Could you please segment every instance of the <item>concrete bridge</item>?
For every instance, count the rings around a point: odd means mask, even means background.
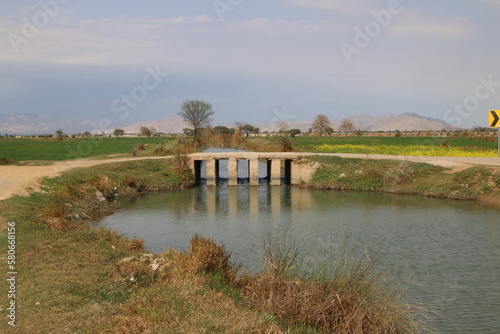
[[[215,153],[205,152],[203,153],[196,153],[188,155],[191,161],[191,167],[197,180],[201,180],[201,170],[202,162],[206,161],[206,181],[208,186],[213,186],[217,184],[219,179],[219,164],[220,160],[228,160],[228,185],[233,186],[238,185],[238,160],[248,160],[248,177],[250,185],[259,185],[259,162],[265,162],[267,165],[267,178],[270,185],[281,185],[282,178],[293,185],[309,181],[318,164],[302,161],[302,156],[311,155],[292,152],[229,152]]]

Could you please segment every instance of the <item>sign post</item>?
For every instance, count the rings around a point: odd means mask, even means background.
[[[498,128],[498,156],[500,159],[500,110],[490,110],[489,113],[489,127],[494,128]]]

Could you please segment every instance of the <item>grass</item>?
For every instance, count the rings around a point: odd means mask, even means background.
[[[499,168],[475,167],[454,173],[443,167],[423,163],[403,162],[387,160],[355,159],[346,159],[338,157],[311,157],[314,161],[319,162],[321,166],[316,172],[308,186],[313,188],[343,190],[376,191],[407,194],[417,194],[429,196],[456,199],[475,200],[483,196],[492,198],[500,196],[500,172]]]
[[[344,245],[333,258],[320,257],[316,259],[313,267],[304,266],[300,255],[300,251],[293,247],[287,247],[283,241],[270,238],[261,254],[264,264],[264,269],[249,280],[244,289],[246,294],[250,296],[260,308],[272,313],[283,322],[291,326],[296,325],[323,333],[418,333],[427,324],[415,322],[415,315],[422,314],[421,309],[401,302],[401,291],[395,282],[384,282],[384,272],[374,272],[375,261],[364,254],[354,257],[347,253],[348,243]]]
[[[0,156],[14,162],[38,160],[45,161],[58,161],[79,158],[85,158],[109,155],[115,155],[129,156],[134,149],[141,144],[145,145],[145,150],[141,151],[140,156],[154,155],[154,149],[158,146],[162,146],[167,150],[175,151],[176,147],[176,143],[174,138],[130,138],[126,137],[118,138],[114,137],[110,138],[88,138],[66,139],[64,141],[50,140],[26,139],[12,139],[0,141]]]
[[[148,138],[144,137],[132,138],[126,137],[118,138],[107,138],[85,138],[67,139],[63,141],[40,139],[4,139],[0,141],[0,159],[0,163],[18,163],[22,161],[58,161],[78,158],[105,157],[126,157],[137,156],[142,157],[171,155],[186,149],[173,138]],[[287,138],[295,151],[308,152],[325,152],[406,155],[414,155],[473,156],[496,156],[497,144],[469,138],[411,137],[317,137],[303,137]],[[251,138],[232,143],[226,143],[215,136],[211,144],[222,147],[239,145],[251,151],[284,151],[283,137],[256,138]],[[441,144],[445,139],[447,148]]]

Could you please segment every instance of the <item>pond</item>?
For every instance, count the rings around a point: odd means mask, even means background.
[[[338,250],[347,238],[352,248],[377,256],[381,268],[392,268],[389,276],[407,279],[407,299],[420,302],[437,314],[435,326],[442,333],[500,333],[500,212],[498,208],[479,203],[387,194],[314,190],[285,186],[271,187],[267,185],[254,186],[242,185],[231,188],[223,184],[216,187],[199,186],[192,189],[142,195],[126,201],[118,212],[95,223],[143,240],[148,251],[159,252],[168,247],[180,250],[187,249],[190,237],[195,233],[212,238],[233,253],[233,258],[252,271],[258,269],[260,262],[256,249],[263,247],[263,240],[269,236],[286,235],[286,241],[301,249],[303,258],[314,260],[318,251],[326,256]]]

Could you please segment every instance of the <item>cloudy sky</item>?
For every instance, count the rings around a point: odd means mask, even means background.
[[[312,120],[317,113],[324,113],[334,120],[358,114],[376,115],[409,112],[444,120],[453,125],[467,127],[487,125],[487,110],[500,108],[500,0],[189,0],[105,0],[18,0],[0,2],[0,113],[37,113],[98,122],[106,118],[115,123],[143,121],[175,117],[183,101],[190,99],[207,101],[213,105],[216,124],[232,125],[236,122],[271,123],[282,120]]]

